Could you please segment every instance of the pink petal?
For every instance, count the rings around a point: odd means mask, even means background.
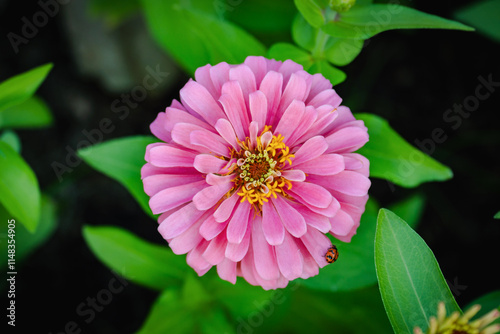
[[[205,180],[169,188],[162,190],[150,198],[149,204],[154,214],[158,214],[172,209],[182,204],[192,200],[195,195],[203,189],[207,187]]]
[[[309,104],[309,100],[313,98],[318,94],[323,91],[332,88],[332,84],[329,80],[325,79],[323,75],[318,73],[319,74],[314,74],[312,77],[311,89],[308,98],[308,100],[306,100],[306,103]]]
[[[159,112],[155,120],[151,123],[150,128],[151,132],[158,138],[165,142],[169,142],[171,139],[170,131],[167,131],[166,126],[165,128],[166,120],[166,116],[165,112]]]
[[[225,119],[222,119],[218,120],[215,126],[216,129],[222,138],[233,147],[236,151],[240,151],[240,147],[237,141],[237,138],[233,127],[229,121]]]
[[[190,133],[190,140],[192,144],[199,146],[204,147],[208,149],[210,153],[214,153],[221,156],[230,157],[231,154],[222,137],[206,130],[198,130]]]
[[[304,218],[308,225],[313,228],[318,230],[323,233],[328,233],[331,228],[331,224],[329,220],[326,216],[316,213],[302,206],[294,206],[300,213]],[[309,231],[312,229],[308,227],[307,230]]]
[[[295,74],[296,76],[296,72],[302,71],[303,70],[303,66],[289,59],[280,64],[278,71],[279,72],[283,74],[284,82],[285,86],[289,80],[292,80],[291,76]]]
[[[194,162],[195,154],[181,149],[175,148],[167,144],[156,146],[149,149],[149,145],[147,153],[148,154],[147,161],[153,165],[157,167],[192,167]]]
[[[247,253],[250,244],[251,228],[250,224],[248,224],[246,232],[241,242],[236,244],[234,243],[229,242],[225,251],[225,257],[233,261],[238,262],[242,260],[243,258]]]
[[[189,204],[180,209],[173,213],[160,223],[158,230],[164,239],[172,239],[178,236],[184,232],[198,220],[202,217],[205,211],[200,211],[195,208],[194,203],[189,203]],[[208,213],[206,215],[208,218]],[[207,219],[205,217],[203,220]]]
[[[301,237],[307,230],[307,225],[302,215],[287,202],[281,195],[276,198],[272,198],[272,203],[275,207],[278,214],[284,226],[289,233],[295,237]]]
[[[252,246],[254,254],[255,264],[255,268],[259,276],[266,280],[279,279],[280,274],[273,246],[268,243],[264,235],[262,228],[262,221],[261,217],[257,216],[253,222],[252,231]]]
[[[212,265],[216,265],[224,260],[225,256],[225,251],[227,243],[227,240],[222,233],[215,238],[211,240],[208,246],[202,255],[205,260]]]
[[[280,119],[276,128],[273,132],[275,135],[282,134],[285,139],[284,142],[288,145],[290,144],[288,140],[294,131],[297,125],[297,122],[302,118],[305,111],[305,106],[303,101],[297,100],[293,100],[289,105]]]
[[[219,223],[221,223],[227,221],[231,215],[236,204],[240,197],[241,196],[237,195],[237,191],[235,191],[230,197],[224,200],[221,204],[216,210],[214,214],[215,221]]]
[[[316,206],[310,204],[305,201],[301,198],[297,196],[296,200],[308,208],[312,211],[319,214],[323,215],[327,217],[333,217],[339,209],[340,208],[340,204],[335,197],[331,196],[331,202],[328,207],[324,208],[320,208]]]
[[[336,154],[325,154],[300,164],[296,164],[295,167],[307,174],[328,175],[333,175],[339,173],[344,170],[345,166],[343,156]]]
[[[316,109],[310,106],[306,106],[305,110],[301,120],[297,120],[295,130],[287,141],[290,146],[295,146],[298,139],[303,137],[314,123],[318,117]],[[309,139],[309,137],[303,140]]]
[[[259,86],[267,71],[267,63],[265,58],[264,57],[254,56],[250,56],[245,59],[244,64],[248,66],[254,74],[255,78],[256,85]]]
[[[265,94],[261,91],[255,91],[249,95],[249,107],[251,116],[253,121],[256,121],[259,126],[259,130],[262,130],[266,124],[268,105],[267,100]]]
[[[267,115],[266,124],[268,125],[273,118],[274,113],[276,113],[278,106],[280,102],[282,90],[283,78],[282,74],[272,71],[271,71],[266,74],[261,83],[259,89],[266,96],[268,111]]]
[[[232,183],[228,182],[219,185],[211,186],[207,187],[200,191],[195,194],[192,199],[195,205],[198,210],[207,210],[215,206],[226,193],[231,189]]]
[[[171,132],[174,127],[177,123],[186,123],[190,124],[209,130],[211,129],[211,126],[204,121],[194,116],[183,110],[176,108],[171,107],[167,107],[165,112],[166,116],[165,117],[163,126],[164,126],[166,131]]]
[[[222,62],[211,67],[210,69],[210,73],[215,91],[215,95],[213,96],[217,97],[221,95],[221,89],[224,83],[228,81],[229,81],[229,75],[230,67],[226,62]]]
[[[335,108],[339,106],[342,101],[342,100],[338,94],[333,89],[329,89],[323,91],[318,94],[308,102],[308,105],[310,105],[317,108],[323,105],[330,105]]]
[[[280,245],[275,246],[277,262],[279,267],[280,271],[284,277],[290,280],[293,280],[301,276],[303,268],[303,258],[297,245],[294,239],[290,234],[286,232],[283,243]]]
[[[314,259],[319,267],[323,267],[328,264],[325,259],[325,255],[328,249],[331,245],[331,241],[326,235],[314,229],[309,229],[305,235],[301,237],[301,240],[308,251]]]
[[[199,220],[195,223],[184,232],[180,235],[174,238],[169,242],[169,246],[172,250],[175,255],[184,254],[190,251],[195,247],[202,241],[202,237],[198,231],[201,224],[203,220]]]
[[[159,174],[155,175],[148,176],[143,179],[145,193],[152,196],[164,189],[178,186],[191,183],[202,180],[204,178],[200,175],[192,174]]]
[[[234,262],[226,258],[224,260],[217,265],[217,272],[220,278],[224,280],[228,281],[235,285],[236,281],[236,262]]]
[[[186,259],[187,264],[193,268],[197,273],[200,276],[204,275],[212,266],[202,257],[203,252],[205,251],[208,246],[209,242],[202,240],[194,249],[187,254]]]
[[[281,221],[281,219],[276,210],[270,203],[267,203],[262,206],[262,227],[264,235],[267,241],[271,245],[279,245],[283,242],[285,233],[285,229]]]
[[[354,222],[351,216],[344,211],[342,210],[338,210],[337,214],[332,218],[330,218],[331,226],[332,224],[331,232],[341,236],[347,235],[352,229],[354,226]]]
[[[368,134],[366,130],[358,127],[347,127],[339,130],[330,135],[325,138],[328,144],[328,148],[327,153],[333,152],[337,152],[341,153],[346,152],[351,152],[355,151],[363,146],[368,140]]]
[[[344,171],[335,175],[324,176],[325,181],[327,181],[331,189],[341,192],[348,195],[355,196],[361,196],[366,195],[371,184],[370,180],[365,176],[357,172],[351,171]]]
[[[305,181],[306,177],[305,173],[301,170],[295,169],[291,170],[286,170],[282,171],[282,176],[288,180],[292,181],[296,181],[300,182]]]
[[[319,208],[327,208],[330,204],[332,200],[332,196],[329,191],[322,187],[316,184],[307,182],[295,182],[292,188],[289,192],[293,193],[302,199],[309,204]]]
[[[207,89],[214,98],[217,98],[218,96],[217,92],[215,88],[210,75],[210,71],[212,67],[209,63],[207,65],[197,68],[195,72],[195,80]]]
[[[180,90],[180,94],[181,100],[184,105],[189,107],[207,121],[212,126],[221,118],[226,118],[220,106],[214,99],[208,90],[200,84],[191,80]]]
[[[228,119],[233,126],[237,137],[243,141],[248,134],[249,118],[242,91],[238,83],[234,81],[230,81],[225,83],[222,88],[222,94],[219,100],[223,107],[225,113]]]
[[[292,163],[296,165],[302,163],[306,162],[315,158],[323,154],[328,147],[324,137],[320,136],[316,136],[307,140],[294,154],[296,158],[293,158]]]
[[[251,205],[247,202],[243,202],[238,205],[234,211],[233,216],[229,222],[227,229],[227,238],[230,243],[234,243],[236,244],[241,243],[245,235],[249,221],[249,217],[251,210]]]
[[[350,170],[354,170],[359,173],[367,177],[369,176],[369,168],[370,164],[369,160],[365,157],[359,154],[355,153],[346,153],[342,154],[344,158],[346,166],[346,169]],[[361,166],[357,163],[352,163],[348,165],[349,162],[352,162],[352,159],[354,159],[360,162],[361,162]]]
[[[216,222],[214,216],[210,215],[201,225],[199,229],[199,232],[202,237],[207,240],[211,240],[217,236],[224,230],[227,225],[227,221],[226,223],[220,223]]]
[[[227,161],[221,159],[210,154],[200,154],[195,157],[193,165],[198,171],[205,174],[214,173],[218,173],[227,165]]]
[[[240,65],[230,69],[229,74],[229,79],[238,82],[242,90],[245,101],[248,107],[248,97],[250,93],[255,92],[257,88],[256,85],[256,80],[254,74],[248,66],[244,65]]]
[[[281,118],[283,114],[293,100],[297,100],[304,101],[307,95],[306,88],[307,88],[307,84],[305,79],[296,73],[292,73],[288,82],[283,92],[278,110],[276,114],[276,118],[271,120],[271,124],[273,124],[274,120]]]
[[[172,137],[172,141],[180,146],[182,146],[191,150],[197,151],[201,153],[210,153],[209,149],[205,147],[192,144],[190,136],[192,132],[200,130],[206,130],[196,125],[187,123],[177,123],[173,128],[171,133]]]

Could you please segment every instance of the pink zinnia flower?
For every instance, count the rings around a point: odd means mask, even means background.
[[[367,200],[369,164],[366,158],[354,152],[368,141],[367,129],[361,121],[355,119],[348,108],[340,105],[341,99],[332,88],[332,84],[320,74],[311,75],[295,62],[288,60],[283,62],[250,56],[240,65],[218,64],[214,66],[207,65],[196,70],[194,80],[190,80],[180,91],[180,102],[175,101],[151,123],[151,132],[164,142],[148,145],[142,172],[145,192],[152,197],[149,204],[154,214],[159,214],[159,231],[176,254],[187,254],[187,262],[201,277],[215,264],[220,278],[235,283],[238,275],[250,283],[268,289],[285,287],[291,279],[314,277],[326,264],[325,255],[331,244],[327,232],[342,241],[349,241],[356,231]]]

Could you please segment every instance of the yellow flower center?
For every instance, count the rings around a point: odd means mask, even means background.
[[[228,195],[239,189],[237,194],[242,197],[241,202],[247,201],[255,207],[257,211],[261,211],[261,206],[272,196],[276,198],[278,193],[286,197],[285,188],[289,190],[292,186],[291,182],[283,177],[281,171],[287,163],[291,166],[294,155],[290,153],[290,149],[283,143],[284,137],[281,135],[276,136],[271,134],[269,130],[271,126],[266,126],[259,137],[253,142],[247,137],[244,142],[238,141],[241,148],[239,152],[234,151],[232,156],[238,160],[230,169],[233,173],[239,174],[233,181],[236,185],[229,191]]]

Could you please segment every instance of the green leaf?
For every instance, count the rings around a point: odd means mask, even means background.
[[[367,203],[365,211],[362,215],[360,225],[357,232],[353,237],[351,242],[347,243],[337,240],[332,237],[332,243],[336,245],[339,251],[339,258],[336,262],[321,269],[319,275],[301,281],[301,284],[315,290],[340,291],[348,291],[376,284],[377,280],[375,270],[373,241],[374,243],[377,214],[379,207],[371,198]]]
[[[10,78],[0,83],[0,113],[4,110],[15,105],[23,102],[32,96],[47,76],[53,65],[49,63]]]
[[[358,56],[362,49],[364,44],[363,40],[337,38],[331,37],[328,41],[325,47],[324,51],[326,59],[335,65],[340,66],[344,66],[350,63]]]
[[[454,16],[458,19],[467,23],[474,27],[481,33],[499,42],[500,42],[500,0],[487,0],[483,1],[475,2],[457,12]]]
[[[318,28],[324,24],[325,19],[322,8],[320,6],[315,0],[293,0],[296,6],[299,11],[308,23],[313,27]]]
[[[259,41],[242,29],[230,22],[222,21],[214,16],[186,8],[185,1],[142,0],[148,25],[155,40],[187,70],[192,73],[199,67],[208,64],[214,64],[224,61],[231,63],[242,63],[248,55],[265,55],[265,48]]]
[[[195,324],[192,318],[197,315],[193,311],[184,309],[180,301],[180,294],[178,290],[168,289],[170,290],[163,291],[153,305],[145,322],[137,334],[162,334],[166,333],[187,334],[192,334]]]
[[[20,103],[7,108],[0,112],[0,128],[29,128],[46,126],[51,124],[53,120],[49,109],[45,102],[36,96],[33,96]]]
[[[473,31],[474,29],[458,22],[446,19],[397,4],[374,4],[369,6],[363,6],[355,7],[344,13],[337,13],[334,20],[330,20],[321,28],[327,33],[332,36],[342,38],[367,39],[375,35],[384,31],[396,29],[418,29],[422,28],[443,29],[449,29],[469,31]]]
[[[494,219],[500,219],[500,211],[498,212],[494,215]]]
[[[418,234],[399,217],[387,209],[381,209],[378,216],[375,243],[375,261],[380,291],[386,311],[395,333],[412,333],[415,325],[426,330],[429,323],[430,316],[436,316],[437,306],[440,301],[444,302],[448,313],[460,310],[445,280],[437,262],[432,252]]]
[[[132,195],[137,201],[145,212],[152,217],[154,217],[149,206],[149,198],[144,192],[141,177],[141,169],[145,162],[144,158],[146,150],[146,146],[156,141],[155,137],[149,136],[132,136],[108,141],[101,144],[87,147],[78,151],[78,155],[87,163],[94,168],[99,171],[122,184]]]
[[[8,144],[16,153],[20,153],[21,151],[21,144],[20,140],[18,136],[15,132],[10,130],[7,130],[0,134],[0,141],[2,141]]]
[[[22,224],[16,224],[15,231],[16,261],[21,262],[25,261],[35,250],[43,245],[53,233],[56,227],[56,206],[53,200],[47,196],[42,195],[41,202],[41,213],[39,223],[34,233],[29,232]],[[0,218],[2,223],[5,222],[5,226],[1,224],[2,230],[7,231],[7,222],[12,218],[0,204]],[[0,260],[0,268],[4,268],[7,264],[7,258],[3,256]],[[6,248],[4,254],[8,254]],[[1,237],[4,239],[6,235]]]
[[[331,82],[333,86],[342,83],[346,78],[346,74],[342,71],[332,66],[326,61],[319,60],[314,63],[307,71],[312,74],[320,73],[327,79]]]
[[[390,210],[397,215],[407,222],[408,225],[414,229],[419,222],[422,216],[425,203],[425,197],[421,194],[417,193],[417,194],[411,196],[389,206],[389,210]]]
[[[115,271],[131,281],[153,289],[161,290],[175,286],[179,286],[183,279],[187,270],[187,266],[184,257],[173,254],[171,250],[166,247],[150,243],[139,238],[133,234],[121,228],[109,226],[85,226],[83,229],[83,236],[89,247],[98,259],[111,269]]]
[[[363,113],[354,115],[358,119],[363,120],[368,129],[370,140],[358,152],[366,157],[370,162],[370,172],[371,176],[385,179],[404,187],[415,187],[424,182],[435,181],[443,181],[451,178],[453,175],[452,171],[448,168],[409,144],[390,127],[387,121],[376,115]]]
[[[203,317],[200,323],[201,332],[204,334],[220,334],[222,333],[227,334],[231,334],[236,332],[233,327],[229,322],[225,313],[221,308],[215,307],[210,307],[203,313]]]
[[[470,303],[464,308],[464,312],[467,312],[468,309],[477,304],[481,305],[481,309],[479,311],[472,319],[473,320],[480,318],[488,313],[494,309],[500,310],[500,290],[496,290],[486,294],[476,299]],[[498,318],[491,324],[500,324],[500,318]]]
[[[0,201],[9,212],[24,225],[31,232],[35,232],[40,216],[40,191],[37,179],[34,173],[30,167],[18,153],[7,143],[0,141]]]
[[[268,58],[285,61],[285,60],[290,59],[296,62],[301,65],[306,69],[310,68],[313,63],[313,59],[309,53],[299,48],[294,45],[287,43],[277,43],[272,45],[268,51]]]
[[[295,18],[292,24],[292,36],[295,43],[301,47],[307,50],[312,51],[315,45],[318,30],[309,25],[302,15],[298,14]]]

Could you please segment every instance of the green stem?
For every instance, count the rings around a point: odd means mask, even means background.
[[[329,35],[324,32],[320,29],[319,28],[317,33],[315,45],[311,52],[311,56],[312,55],[314,59],[319,59],[323,58],[325,46],[329,38]]]

